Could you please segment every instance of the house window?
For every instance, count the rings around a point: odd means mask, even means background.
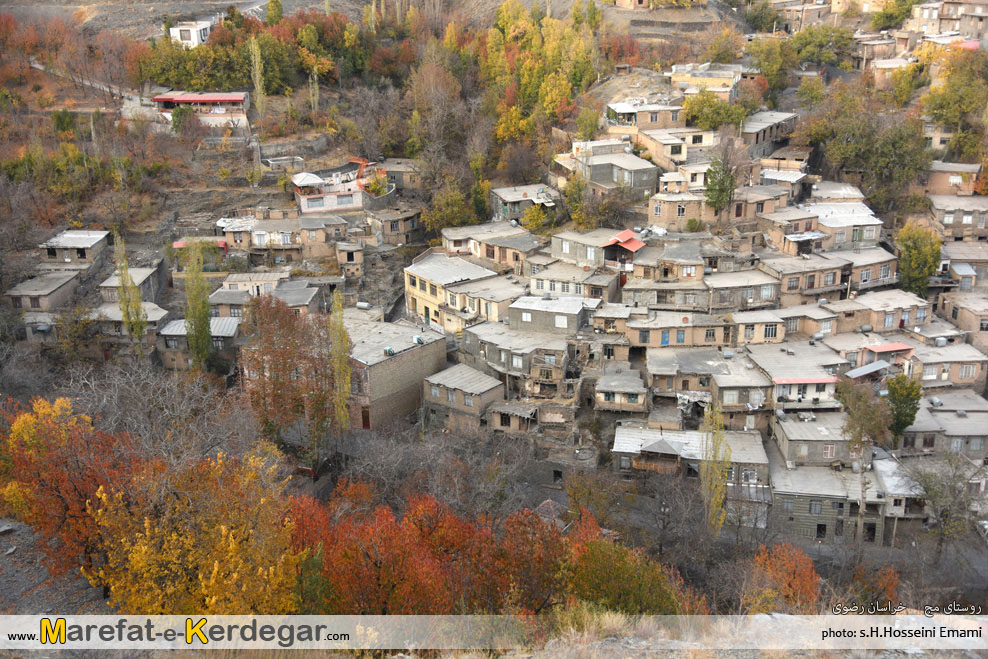
[[[46,253],[48,258],[53,259],[57,258],[57,250],[54,248],[49,247],[48,249],[47,247]]]
[[[864,232],[864,240],[874,240],[876,233],[876,227],[872,226],[868,226],[870,227],[865,227]]]
[[[790,513],[794,511],[794,503],[792,499],[783,499],[781,502],[782,506],[782,510]]]
[[[448,293],[449,304],[450,306],[455,308],[456,306],[456,295],[452,293]]]
[[[568,320],[567,316],[563,315],[555,315],[554,320],[554,326],[557,328],[568,329]]]
[[[623,470],[627,470],[631,469],[632,463],[630,456],[620,456],[620,468]]]
[[[863,269],[860,274],[860,279],[861,283],[867,283],[871,278],[871,272],[870,268],[866,269]]]
[[[962,224],[968,224],[966,225],[972,224],[973,218],[972,214],[968,213],[965,213],[962,217]]]
[[[749,403],[754,406],[760,406],[763,402],[763,395],[762,391],[758,390],[750,390],[749,393]]]
[[[702,144],[703,140],[703,136],[701,135],[693,135],[692,138],[692,144],[696,145],[698,144]]]
[[[285,245],[291,244],[291,234],[289,233],[281,233],[281,242],[284,246]]]
[[[917,323],[924,323],[927,311],[926,308],[918,308],[916,314],[916,319]]]
[[[638,340],[639,338],[639,343],[644,345],[650,342],[650,330],[640,330]]]
[[[889,278],[890,274],[890,264],[883,264],[880,268],[880,278],[885,279]]]
[[[676,343],[681,344],[685,343],[685,330],[679,329],[676,333]]]
[[[171,349],[176,349],[178,346],[178,342],[177,337],[166,337],[165,342],[166,348]]]
[[[725,390],[723,393],[723,400],[724,404],[729,405],[733,405],[737,404],[738,400],[738,390]]]
[[[429,294],[434,297],[437,297],[438,293],[436,284],[429,284]]]
[[[242,308],[239,306],[231,306],[229,310],[231,317],[242,317]]]
[[[746,469],[742,469],[742,483],[755,483],[758,481],[757,470],[749,468],[744,468]]]
[[[586,250],[586,256],[587,260],[593,260],[595,257],[595,251],[593,247],[587,247]]]
[[[675,122],[678,121],[678,111],[672,111],[670,114],[671,121]]]
[[[749,339],[754,338],[755,326],[754,324],[746,324],[744,327],[744,338]]]
[[[556,283],[554,280],[550,280],[549,283],[549,291],[551,292],[555,292],[556,290]]]
[[[615,394],[612,392],[603,392],[604,401],[607,402],[613,402],[615,399]]]
[[[568,282],[561,282],[560,289],[561,293],[569,293],[570,291],[570,283]]]
[[[511,423],[511,418],[509,414],[503,413],[499,414],[501,427],[510,427]]]
[[[776,338],[777,334],[777,324],[766,324],[764,327],[764,338]]]
[[[662,206],[661,202],[657,203],[653,206],[653,215],[656,217],[661,217],[662,211]]]
[[[548,365],[556,365],[557,361],[557,356],[554,354],[545,354],[544,357],[545,363]]]
[[[523,357],[520,355],[512,355],[512,368],[519,369],[523,368]]]
[[[974,378],[975,374],[975,365],[971,364],[963,364],[960,369],[960,379],[970,379]]]
[[[984,318],[980,320],[979,328],[983,333],[984,331],[988,331],[988,318]]]
[[[187,29],[180,29],[180,40],[185,42],[191,41],[191,30]]]
[[[640,396],[636,393],[627,393],[626,396],[626,402],[630,404],[637,404]]]
[[[531,322],[531,313],[529,312],[522,312],[521,317],[522,322]]]
[[[536,290],[543,290],[544,288],[544,280],[540,279],[536,279]]]
[[[40,308],[40,298],[35,296],[29,297],[29,304],[31,309],[36,309]]]
[[[673,145],[670,147],[670,151],[671,155],[680,155],[682,151],[682,145]]]
[[[686,278],[690,278],[695,277],[696,271],[696,266],[682,266],[682,277]]]
[[[427,288],[427,282],[423,279],[419,279],[419,289],[424,292]]]
[[[836,244],[842,244],[846,242],[846,234],[845,230],[841,229],[836,232],[835,239]]]
[[[711,342],[716,340],[716,334],[715,329],[711,328],[707,328],[705,332],[705,341]]]
[[[982,438],[978,437],[974,437],[969,440],[969,451],[980,451],[982,447]]]
[[[613,359],[615,355],[614,346],[609,344],[604,346],[603,347],[603,355],[605,359]]]
[[[799,284],[800,280],[799,277],[790,277],[787,281],[787,290],[796,290],[799,288]]]
[[[963,451],[964,445],[964,439],[960,437],[955,437],[951,439],[950,451],[954,453],[959,453]]]
[[[741,294],[742,300],[745,300],[749,302],[753,302],[754,298],[754,287],[742,287],[741,290]]]
[[[324,207],[325,203],[325,199],[321,197],[315,197],[306,199],[306,204],[308,208],[320,208]]]
[[[677,207],[677,217],[685,217],[686,213],[686,208],[685,204],[678,204]]]
[[[764,210],[764,202],[757,202],[756,205],[756,212],[761,214]]]
[[[342,207],[349,206],[353,205],[353,194],[348,194],[346,195],[339,195],[337,198],[337,207]]]
[[[408,282],[410,286],[410,287],[415,288],[417,284],[417,282],[416,277],[412,275],[408,275]]]
[[[394,233],[399,231],[399,222],[397,221],[391,221],[390,226],[390,230],[393,234]]]
[[[889,328],[893,327],[894,321],[894,313],[886,313],[884,316],[884,327]]]
[[[827,334],[831,333],[832,329],[832,320],[828,319],[821,322],[820,329],[821,333]]]
[[[836,277],[836,273],[832,272],[824,274],[824,283],[827,287],[835,284]]]
[[[473,407],[473,397],[472,395],[464,394],[464,405],[469,407]]]
[[[833,459],[835,456],[835,444],[824,444],[823,449],[823,455],[824,459]]]
[[[954,217],[953,213],[945,213],[943,217],[943,224],[952,224],[954,219]]]
[[[922,373],[922,380],[933,380],[937,378],[938,372],[938,366],[934,364],[932,365],[924,365]]]
[[[562,253],[567,254],[570,252],[570,246],[569,241],[563,240],[562,242],[561,240],[561,245]]]
[[[212,347],[217,350],[222,350],[224,347],[224,341],[222,337],[212,337]]]
[[[11,297],[13,308],[18,309],[22,308],[22,299],[19,297],[14,296],[16,297]]]
[[[822,502],[818,501],[810,501],[809,506],[809,513],[811,514],[818,515],[822,513]]]
[[[935,444],[935,434],[925,434],[923,438],[923,448],[933,448]]]
[[[792,317],[786,319],[785,324],[785,328],[787,333],[794,333],[798,331],[799,325],[799,317]]]
[[[447,396],[448,402],[453,403],[455,403],[455,390],[451,389],[447,389]]]
[[[432,385],[430,391],[432,397],[434,398],[438,398],[439,396],[439,390],[438,386],[434,385]]]
[[[817,383],[815,386],[815,392],[818,393],[825,393],[826,391],[826,384],[824,383]]]

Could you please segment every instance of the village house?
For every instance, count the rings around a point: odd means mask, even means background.
[[[781,306],[791,306],[811,303],[841,290],[842,286],[841,278],[844,267],[850,265],[846,260],[829,255],[811,253],[793,257],[767,259],[761,260],[758,264],[759,269],[777,278],[780,282],[781,288],[779,302]]]
[[[574,297],[525,296],[517,299],[508,308],[508,325],[515,330],[567,335],[574,335],[590,326],[594,310],[601,305],[601,301],[597,299]]]
[[[779,280],[771,275],[760,270],[746,270],[745,271],[718,273],[705,276],[704,282],[710,292],[709,312],[721,312],[776,307],[779,303]]]
[[[742,66],[738,64],[721,64],[708,62],[700,64],[696,63],[677,64],[672,66],[670,71],[664,74],[668,79],[673,88],[677,89],[686,96],[694,95],[704,90],[710,91],[721,100],[732,102],[736,99],[738,92],[738,87],[742,77]]]
[[[624,335],[627,331],[627,321],[633,317],[640,318],[648,317],[648,309],[617,303],[603,303],[594,312],[592,321],[594,332],[599,333],[612,333]]]
[[[787,338],[786,325],[783,320],[775,311],[765,310],[738,312],[730,314],[732,345],[739,346],[745,346],[751,344],[774,343],[780,343]]]
[[[931,307],[930,303],[914,294],[898,289],[892,289],[861,294],[852,299],[821,302],[821,306],[838,315],[836,333],[861,331],[866,332],[892,332],[926,323],[931,318]]]
[[[570,153],[556,155],[553,162],[553,171],[559,176],[555,186],[561,189],[574,173],[579,173],[587,183],[591,194],[599,196],[618,190],[633,190],[639,198],[654,193],[658,177],[658,167],[652,163],[630,153],[631,143],[620,139],[606,139],[588,142],[574,142]]]
[[[934,194],[928,196],[930,203],[930,220],[932,225],[944,238],[944,242],[955,241],[975,241],[988,239],[988,230],[986,230],[986,213],[988,213],[988,197],[980,196],[941,195]]]
[[[641,355],[642,349],[653,348],[681,348],[703,346],[727,345],[730,341],[730,326],[724,319],[710,315],[687,312],[649,310],[648,315],[644,317],[633,316],[626,323],[626,336],[629,340],[633,355]]]
[[[601,411],[642,413],[648,410],[648,400],[647,389],[642,380],[641,373],[627,362],[617,361],[608,361],[604,365],[594,384],[594,408]]]
[[[493,215],[492,219],[494,222],[517,221],[521,220],[527,210],[535,205],[541,206],[547,213],[552,214],[561,196],[557,189],[541,184],[493,188],[490,192],[490,205]]]
[[[734,430],[767,432],[772,411],[765,405],[771,394],[772,384],[767,377],[756,368],[753,363],[744,359],[742,354],[737,354],[733,351],[724,350],[720,352],[722,359],[718,367],[711,375],[711,398],[720,404],[725,427]]]
[[[599,299],[606,302],[619,300],[620,292],[620,275],[611,271],[591,268],[589,265],[581,267],[572,263],[556,262],[544,268],[540,268],[537,274],[532,275],[530,282],[530,292],[535,295],[547,294],[562,296],[573,296]]]
[[[553,258],[580,266],[587,266],[594,269],[606,267],[622,271],[631,271],[635,252],[646,246],[634,231],[628,230],[617,232],[612,229],[603,228],[584,233],[565,231],[555,234],[552,238],[550,252]]]
[[[290,278],[290,273],[286,270],[277,270],[269,272],[257,271],[246,273],[230,273],[221,284],[219,288],[231,291],[245,291],[255,297],[273,293],[274,289],[282,283]]]
[[[955,453],[964,455],[974,460],[983,461],[988,455],[988,403],[983,396],[970,389],[958,389],[946,391],[938,391],[921,399],[919,408],[912,424],[903,431],[901,443],[896,452],[899,456]]]
[[[923,131],[927,148],[933,149],[937,151],[945,151],[954,135],[953,128],[935,122],[932,117],[925,115],[921,117],[923,121]]]
[[[785,330],[785,336],[790,340],[804,340],[819,334],[826,336],[834,331],[837,319],[837,314],[821,306],[810,304],[805,304],[777,309],[770,312],[782,320]]]
[[[72,297],[79,283],[77,271],[58,272],[52,272],[42,273],[35,277],[22,282],[7,290],[5,294],[14,310],[49,312],[53,311],[65,305]]]
[[[609,125],[621,129],[632,128],[630,132],[620,131],[625,134],[638,135],[647,130],[675,128],[685,126],[685,120],[682,114],[682,105],[650,102],[642,98],[631,98],[626,100],[608,104],[605,111],[605,117]]]
[[[912,346],[915,352],[904,367],[904,372],[914,378],[919,380],[924,389],[943,388],[969,388],[982,393],[985,389],[987,356],[972,345],[958,342],[948,343],[944,340],[931,345],[903,337],[901,342]]]
[[[747,146],[752,158],[756,160],[771,155],[778,148],[781,143],[787,141],[795,126],[798,116],[793,113],[769,111],[758,111],[747,117],[743,123],[740,130],[741,136]]]
[[[853,542],[862,498],[862,478],[866,478],[862,540],[869,543],[881,544],[884,530],[883,512],[884,499],[879,497],[875,476],[851,469],[836,469],[824,466],[805,466],[789,468],[779,450],[773,443],[769,443],[766,450],[773,493],[772,515],[784,534],[822,542],[839,544]]]
[[[738,188],[735,192],[731,207],[721,219],[728,219],[732,222],[755,219],[759,214],[773,212],[777,209],[785,208],[789,201],[789,191],[786,186],[774,185],[752,185]]]
[[[518,395],[547,397],[576,395],[573,381],[564,382],[568,363],[568,351],[566,338],[555,334],[514,330],[501,323],[487,322],[469,327],[463,331],[462,350],[465,363],[500,378],[506,385],[506,396]]]
[[[805,412],[791,413],[773,417],[772,424],[772,434],[785,461],[797,467],[807,465],[834,467],[851,467],[855,461],[863,468],[872,462],[870,446],[855,448],[844,435],[843,430],[846,414],[840,411],[833,412]]]
[[[369,178],[365,178],[365,171],[370,165],[366,160],[352,159],[349,163],[326,172],[326,178],[313,173],[301,172],[292,176],[293,191],[299,211],[304,214],[349,211],[380,208],[389,204],[393,198],[395,185],[386,183],[383,194],[376,195],[366,188]]]
[[[981,241],[944,241],[941,248],[941,276],[949,274],[949,270],[960,264],[965,264],[974,271],[972,285],[975,280],[988,281],[988,244]]]
[[[459,319],[459,325],[453,331],[454,333],[473,324],[488,321],[499,322],[507,318],[509,308],[512,302],[528,293],[528,286],[522,281],[512,275],[506,275],[469,281],[449,286],[447,290],[450,299],[455,301],[455,308],[458,312],[447,312],[447,321],[451,326]]]
[[[353,316],[344,315],[344,325],[351,339],[351,392],[349,406],[352,428],[377,429],[394,420],[412,414],[422,405],[423,379],[446,368],[446,343],[443,336],[439,333],[404,320],[393,322],[373,322]]]
[[[948,319],[965,333],[965,341],[983,352],[988,352],[988,294],[977,291],[966,291],[964,292],[947,292],[941,294],[938,304],[938,314]]]
[[[105,256],[109,242],[109,232],[105,231],[75,230],[66,230],[39,245],[41,260],[38,267],[47,270],[75,270],[87,272],[100,264]]]
[[[770,401],[773,408],[787,411],[839,409],[841,405],[836,398],[836,385],[839,375],[848,369],[849,363],[837,353],[821,343],[812,344],[808,341],[789,341],[781,346],[773,344],[750,344],[745,347],[749,358],[771,381],[774,387]]]
[[[807,210],[817,215],[816,230],[827,235],[821,240],[823,251],[836,250],[856,247],[860,248],[877,246],[881,237],[882,221],[874,215],[870,208],[862,202],[848,200],[835,202],[815,203],[807,206]]]
[[[781,7],[779,11],[782,22],[780,27],[784,31],[791,34],[799,33],[804,27],[817,25],[830,14],[830,7],[826,4],[797,4],[795,5]]]
[[[398,192],[403,193],[415,194],[423,190],[424,182],[421,174],[422,164],[419,160],[407,159],[388,158],[376,165],[385,172],[389,184],[394,185]]]
[[[152,302],[156,301],[161,285],[159,268],[128,268],[130,279],[139,291],[141,300],[145,302]],[[118,303],[120,299],[121,281],[118,270],[99,285],[99,291],[101,298],[107,303]]]
[[[185,48],[193,48],[206,43],[213,28],[217,21],[211,20],[195,20],[193,21],[180,21],[169,28],[169,37],[176,42]]]
[[[759,181],[761,185],[769,185],[780,186],[786,189],[789,201],[789,203],[794,203],[802,200],[806,195],[808,177],[807,173],[798,170],[788,169],[779,169],[767,168],[763,166],[759,171]]]
[[[817,226],[818,216],[812,211],[797,207],[788,207],[768,213],[756,213],[756,227],[766,235],[768,243],[783,253],[793,256],[808,254],[823,249],[825,239],[829,241],[829,234],[819,230]]]
[[[100,342],[103,346],[104,357],[108,359],[110,349],[119,345],[131,343],[133,339],[124,324],[122,310],[118,302],[107,302],[96,307],[93,311],[91,317],[98,322]],[[144,335],[138,338],[141,343],[153,347],[159,330],[163,327],[169,315],[168,311],[151,302],[143,301],[141,305],[146,325]]]
[[[214,130],[230,130],[239,138],[244,138],[250,135],[248,113],[250,106],[250,95],[246,92],[193,92],[174,90],[152,97],[160,117],[170,125],[172,121],[172,114],[178,107],[191,108],[196,119],[202,124]]]
[[[898,283],[898,257],[880,247],[875,246],[852,249],[834,250],[825,255],[829,258],[848,263],[843,267],[841,280],[851,293],[893,286]]]
[[[662,476],[680,474],[699,479],[699,466],[705,459],[703,446],[706,440],[706,433],[698,430],[663,430],[622,425],[617,427],[611,451],[614,456],[614,466],[618,473],[652,472]],[[769,465],[759,432],[727,431],[723,434],[725,443],[730,449],[730,466],[728,470],[728,481],[732,483],[769,484]]]
[[[675,171],[681,164],[689,162],[689,154],[695,149],[703,150],[714,146],[716,142],[716,133],[712,131],[704,131],[697,128],[676,128],[672,129],[658,129],[639,131],[637,143],[641,149],[647,152],[649,159],[663,169]]]
[[[522,436],[528,436],[539,428],[539,406],[532,401],[514,400],[495,401],[489,405],[487,412],[487,425],[488,429],[509,435]]]
[[[442,246],[449,255],[471,255],[477,259],[481,259],[498,269],[509,269],[520,275],[525,267],[526,261],[542,247],[543,242],[524,228],[508,222],[493,222],[485,224],[456,227],[449,227],[441,229]]]
[[[192,361],[187,339],[187,321],[183,318],[170,321],[158,331],[157,353],[164,368],[170,370],[188,370],[192,368]],[[228,363],[235,363],[237,351],[236,339],[239,335],[240,318],[226,318],[210,317],[211,352]]]
[[[848,362],[851,369],[845,373],[849,377],[857,377],[876,371],[887,376],[906,368],[907,364],[914,354],[914,346],[898,340],[905,337],[901,334],[891,335],[870,332],[847,332],[824,336],[821,342]]]
[[[367,218],[374,233],[380,233],[382,242],[389,245],[404,245],[422,242],[425,237],[425,231],[421,221],[421,208],[401,205],[368,212]]]
[[[711,223],[717,221],[717,215],[713,208],[706,204],[706,200],[702,192],[661,192],[650,197],[649,204],[648,220],[650,225],[661,227],[671,232],[684,232],[694,228],[690,223]]]
[[[937,161],[932,161],[929,170],[922,174],[919,181],[915,187],[917,194],[925,195],[962,196],[969,196],[974,194],[976,180],[981,172],[983,166],[979,163],[972,164]]]
[[[443,252],[430,250],[416,257],[411,265],[405,268],[405,291],[406,311],[428,322],[432,328],[441,333],[449,332],[454,333],[462,329],[462,323],[457,315],[462,308],[458,294],[447,291],[447,287],[466,282],[471,282],[497,276],[497,273],[458,257],[452,257]]]
[[[882,34],[856,34],[852,46],[851,60],[855,71],[864,71],[870,68],[870,64],[874,61],[894,57],[897,45],[895,39]]]
[[[340,241],[335,244],[336,258],[338,264],[345,278],[350,279],[360,279],[363,275],[364,251],[364,246],[359,242],[348,242]]]
[[[494,402],[504,400],[504,385],[501,381],[463,364],[458,364],[425,378],[423,397],[424,423],[433,427],[443,427],[452,432],[474,435],[487,423],[486,414],[487,408]]]

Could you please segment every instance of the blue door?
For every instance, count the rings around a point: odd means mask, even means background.
[[[661,333],[661,345],[664,346],[669,345],[670,339],[670,332],[667,330],[663,330]]]

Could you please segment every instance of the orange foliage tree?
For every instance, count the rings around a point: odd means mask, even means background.
[[[754,558],[754,565],[764,578],[767,584],[757,596],[762,603],[770,603],[776,609],[782,609],[786,612],[807,614],[815,613],[820,596],[819,584],[820,578],[814,568],[812,560],[804,551],[788,543],[783,543],[769,547],[762,545]]]

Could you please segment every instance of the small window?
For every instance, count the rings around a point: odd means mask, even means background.
[[[777,324],[766,324],[764,327],[764,338],[776,338],[777,334]]]
[[[650,343],[650,330],[639,330],[639,343],[644,345]]]
[[[628,456],[620,456],[620,468],[623,470],[627,470],[631,469],[632,463],[632,459]]]
[[[30,309],[36,309],[40,308],[40,297],[33,296],[29,298]]]
[[[531,313],[529,312],[522,312],[521,317],[522,322],[531,322]]]
[[[212,345],[214,349],[218,350],[222,350],[224,347],[224,339],[221,337],[212,337]]]
[[[796,290],[799,288],[799,284],[800,280],[799,277],[790,277],[787,281],[787,290]]]
[[[57,258],[57,250],[54,248],[50,247],[46,249],[46,253],[48,258],[53,259]]]
[[[605,402],[613,402],[615,399],[615,394],[612,392],[603,392],[603,397]]]
[[[686,213],[686,206],[683,204],[678,204],[677,209],[677,217],[685,217]]]
[[[833,459],[835,456],[835,444],[824,444],[823,449],[823,459]]]
[[[554,322],[555,327],[557,328],[568,329],[568,320],[567,316],[563,315],[555,315]]]
[[[520,355],[512,355],[512,368],[519,369],[523,368],[523,357]]]
[[[432,397],[435,398],[439,398],[439,390],[438,386],[434,385],[431,385],[430,392]]]
[[[453,389],[447,389],[447,398],[448,402],[453,403],[455,403],[455,390]]]
[[[744,327],[744,338],[749,339],[754,338],[755,324],[746,324]]]
[[[417,284],[417,280],[415,276],[413,275],[408,275],[408,281],[409,285],[411,288],[415,288]]]
[[[811,514],[818,515],[822,513],[822,502],[818,501],[811,501],[809,504],[809,513]]]
[[[176,349],[178,346],[178,342],[177,337],[165,337],[165,342],[166,348],[171,349]]]
[[[434,284],[429,284],[429,292],[431,296],[435,297],[438,295],[437,286]]]
[[[639,395],[636,393],[627,393],[626,396],[626,402],[632,404],[637,404],[639,400]]]
[[[711,342],[716,340],[716,331],[712,328],[708,328],[705,332],[705,341]]]

